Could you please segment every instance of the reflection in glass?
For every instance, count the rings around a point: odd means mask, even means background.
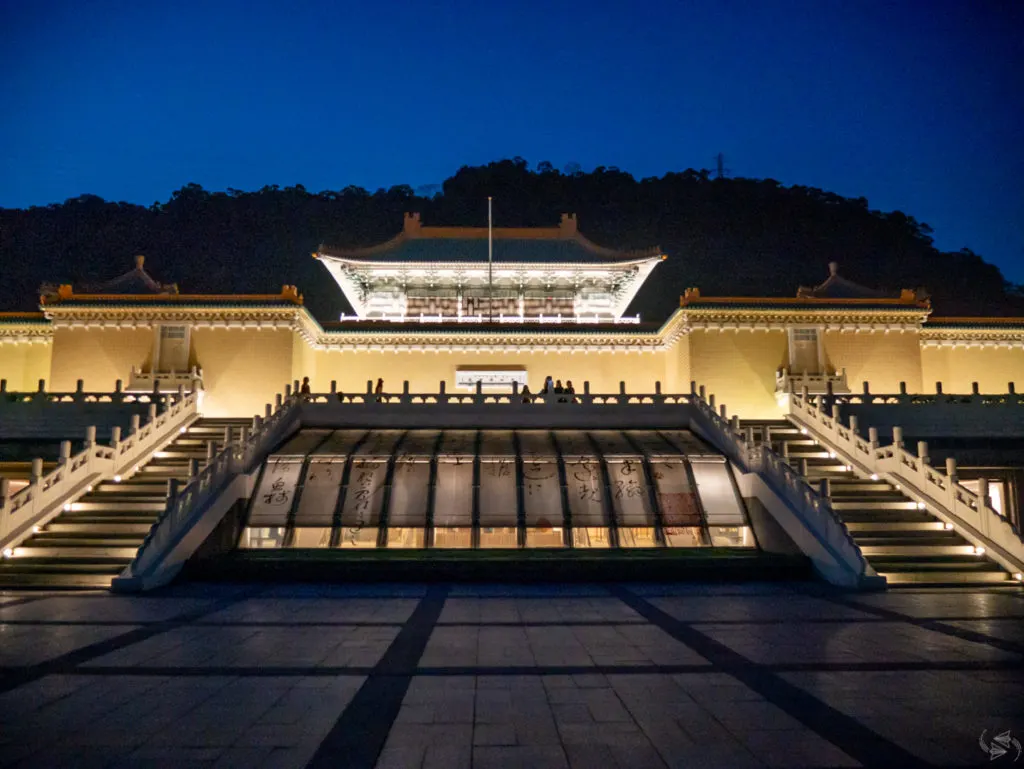
[[[656,547],[655,530],[653,527],[620,527],[618,530],[619,542],[620,547]]]
[[[423,548],[425,545],[425,529],[421,528],[407,527],[388,528],[388,537],[387,546],[390,548]]]
[[[654,527],[654,516],[650,504],[650,498],[642,465],[640,459],[624,459],[607,461],[611,495],[617,523],[620,527]]]
[[[395,462],[393,473],[388,518],[388,526],[403,527],[424,527],[426,523],[430,466],[426,461],[420,462],[401,460]]]
[[[284,526],[292,505],[299,477],[303,464],[301,459],[291,459],[271,458],[265,466],[258,489],[253,500],[248,524],[255,527]]]
[[[606,526],[603,497],[603,481],[598,461],[590,459],[566,461],[566,483],[572,523],[574,529],[592,527],[602,528]]]
[[[515,527],[482,527],[480,533],[480,548],[518,548],[517,531]]]
[[[573,546],[579,548],[606,548],[610,546],[610,542],[608,529],[604,527],[576,527],[574,524],[573,531]]]
[[[343,548],[373,548],[377,546],[378,532],[377,526],[369,526],[367,527],[342,527],[338,547]]]
[[[285,527],[246,527],[243,531],[238,547],[245,549],[271,549],[283,547],[285,532]]]
[[[513,459],[500,458],[492,461],[484,460],[480,466],[480,481],[479,512],[481,527],[515,527],[517,522],[516,477],[516,465]]]
[[[353,462],[342,512],[342,525],[361,529],[366,526],[375,527],[379,524],[387,465],[387,461],[359,459]]]
[[[677,527],[673,526],[664,528],[666,543],[669,547],[681,547],[685,548],[700,547],[706,546],[703,535],[703,531],[699,526],[681,527]]]
[[[746,523],[745,516],[735,489],[732,483],[727,465],[723,462],[708,462],[692,462],[691,466],[709,526],[720,525],[740,526]]]
[[[710,527],[709,530],[713,546],[724,547],[755,547],[756,543],[749,526],[741,526],[739,527]]]
[[[545,461],[535,457],[528,460],[524,458],[523,465],[523,488],[526,526],[544,528],[561,527],[563,522],[561,487],[559,481],[557,464],[551,459]]]
[[[295,517],[295,526],[331,526],[340,488],[344,465],[344,460],[316,460],[309,463]]]
[[[296,527],[293,531],[293,535],[290,548],[330,548],[331,531],[331,527]]]
[[[665,528],[700,526],[701,518],[696,496],[691,486],[685,464],[681,461],[654,460],[651,465],[662,515],[662,522]]]
[[[446,527],[434,529],[434,542],[433,544],[435,548],[470,548],[472,545],[472,527]]]
[[[437,465],[434,511],[433,521],[435,528],[472,526],[473,477],[473,466],[471,461],[439,461]]]

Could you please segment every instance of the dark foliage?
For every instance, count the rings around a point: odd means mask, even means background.
[[[928,226],[899,211],[888,213],[869,210],[866,199],[847,199],[815,188],[783,186],[771,179],[710,179],[707,171],[688,171],[639,180],[617,169],[601,167],[585,174],[574,164],[560,172],[544,161],[533,172],[519,157],[479,167],[463,167],[439,188],[398,186],[372,193],[357,187],[313,193],[302,187],[269,186],[255,192],[209,192],[191,183],[150,208],[84,195],[59,204],[22,210],[0,208],[1,308],[27,310],[36,308],[40,283],[81,283],[107,280],[131,268],[133,254],[147,254],[147,269],[161,282],[177,282],[183,292],[274,293],[284,284],[298,284],[311,311],[322,320],[333,320],[345,307],[339,290],[310,255],[321,242],[340,246],[373,244],[388,239],[400,229],[403,211],[420,211],[427,225],[483,225],[486,220],[486,196],[494,196],[496,226],[551,226],[562,212],[577,212],[584,233],[599,244],[627,249],[659,245],[670,257],[652,276],[632,307],[650,321],[667,317],[686,286],[699,286],[704,295],[794,296],[797,284],[814,285],[827,275],[827,262],[838,261],[842,275],[865,285],[893,290],[926,287],[939,314],[1022,314],[1024,302],[1020,287],[1008,285],[998,269],[967,249],[947,254],[933,247]]]

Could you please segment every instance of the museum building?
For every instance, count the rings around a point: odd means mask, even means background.
[[[815,562],[859,562],[863,576],[902,582],[1004,581],[1018,576],[1024,425],[1014,383],[1024,380],[1024,319],[940,317],[917,291],[869,288],[845,279],[834,263],[821,283],[784,297],[710,297],[686,287],[672,316],[655,325],[627,312],[639,289],[667,256],[657,248],[627,253],[599,246],[582,235],[572,214],[550,228],[426,227],[417,214],[406,214],[402,232],[381,245],[351,250],[322,246],[316,254],[352,310],[334,323],[319,323],[295,286],[267,295],[193,295],[151,277],[141,255],[132,270],[103,284],[45,286],[38,314],[0,313],[0,370],[9,435],[0,444],[0,472],[7,476],[0,503],[10,508],[71,457],[83,411],[95,416],[83,449],[96,444],[96,427],[121,439],[163,419],[182,419],[176,435],[153,436],[126,473],[103,471],[49,507],[37,491],[33,516],[0,530],[5,556],[0,581],[30,585],[32,574],[82,575],[79,584],[108,584],[118,573],[128,582],[170,518],[191,516],[192,555],[227,541],[227,550],[504,549],[733,549],[801,552]],[[215,493],[198,481],[231,465],[243,492],[217,515]],[[921,487],[887,463],[906,450],[917,457]],[[813,523],[823,499],[834,521]],[[42,462],[28,465],[28,445],[38,448]],[[955,495],[942,502],[929,482]],[[931,474],[945,463],[947,482]]]

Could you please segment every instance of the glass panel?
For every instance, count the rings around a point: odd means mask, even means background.
[[[654,518],[642,465],[638,460],[623,459],[607,461],[610,483],[610,488],[617,525],[621,527],[653,527]]]
[[[741,526],[739,527],[710,527],[709,530],[712,542],[712,545],[724,547],[757,547],[749,526]]]
[[[480,548],[518,548],[517,531],[515,527],[482,527],[480,534]]]
[[[481,457],[514,457],[515,454],[511,431],[486,430],[482,432],[480,452]]]
[[[652,461],[651,466],[662,516],[662,521],[665,528],[674,527],[700,526],[702,522],[695,490],[692,488],[684,461],[659,460]]]
[[[472,526],[473,474],[473,465],[469,462],[439,461],[437,467],[434,512],[434,525],[439,528],[448,527]]]
[[[638,446],[650,457],[671,456],[678,456],[681,452],[668,442],[655,431],[645,430],[643,431],[630,431],[627,433],[634,443]]]
[[[703,531],[700,527],[692,526],[671,527],[666,526],[664,530],[666,542],[669,547],[702,547],[706,546],[704,540]]]
[[[567,461],[571,458],[594,458],[596,454],[589,440],[584,432],[575,430],[560,430],[555,432],[555,438],[562,455]]]
[[[432,456],[434,447],[438,436],[438,431],[434,430],[410,430],[405,436],[401,443],[397,452],[397,456],[401,457],[406,456],[415,456],[428,458]]]
[[[338,498],[344,467],[344,459],[327,459],[323,460],[310,460],[295,517],[295,526],[331,526]]]
[[[517,520],[517,503],[515,469],[515,463],[511,458],[497,461],[482,461],[480,469],[480,521],[482,526],[508,526],[515,527]]]
[[[258,490],[253,501],[249,521],[249,526],[284,526],[293,501],[296,487],[303,464],[301,459],[283,459],[271,456],[267,461]]]
[[[338,547],[343,548],[374,548],[377,546],[378,530],[377,526],[368,526],[364,527],[342,527]]]
[[[564,547],[564,536],[562,526],[550,527],[539,526],[526,528],[526,546],[532,548],[555,547]]]
[[[429,480],[430,466],[428,461],[419,461],[397,460],[394,469],[390,499],[388,523],[397,527],[424,527],[426,523],[427,506],[429,494]]]
[[[296,527],[293,531],[293,538],[290,547],[295,548],[330,548],[331,531],[331,527]]]
[[[574,529],[582,527],[602,527],[607,525],[603,503],[603,479],[597,459],[566,461],[566,481],[572,524]]]
[[[472,430],[445,430],[438,451],[438,456],[457,456],[472,459],[475,453],[476,431]]]
[[[392,548],[413,548],[420,549],[425,546],[425,529],[420,527],[413,528],[388,528],[388,536],[387,547]]]
[[[620,431],[602,430],[596,430],[590,432],[601,453],[606,456],[612,455],[617,456],[622,456],[639,457],[637,451]]]
[[[444,527],[442,528],[435,528],[433,546],[436,548],[468,548],[472,547],[472,527]]]
[[[538,458],[527,460],[524,456],[523,469],[523,485],[526,525],[544,528],[561,527],[563,522],[561,487],[559,481],[557,465],[552,458],[542,461]]]
[[[302,430],[292,436],[282,448],[275,452],[275,456],[286,456],[290,455],[303,457],[321,443],[333,431],[320,429],[309,429]]]
[[[653,527],[620,527],[618,531],[620,547],[656,547],[655,530]]]
[[[688,430],[676,430],[674,431],[662,431],[662,435],[673,445],[683,451],[688,455],[697,456],[719,456],[719,454],[707,444]]]
[[[550,460],[554,457],[555,451],[549,432],[536,430],[518,431],[520,452],[524,460],[528,457],[532,458],[536,457]]]
[[[744,513],[728,472],[725,462],[692,462],[691,466],[709,526],[720,525],[745,525],[746,521]]]
[[[356,443],[365,435],[367,431],[361,430],[343,429],[345,430],[335,430],[326,441],[317,447],[313,453],[314,456],[323,455],[333,455],[341,457],[347,456],[352,450]]]
[[[357,456],[387,458],[391,456],[398,441],[402,437],[402,432],[397,430],[373,430],[356,452]]]
[[[574,524],[573,531],[573,541],[574,547],[581,548],[605,548],[610,546],[610,542],[608,529],[603,527],[576,527]]]
[[[368,525],[375,526],[379,523],[387,465],[387,461],[379,460],[358,459],[353,461],[342,513],[342,521],[343,525],[361,528]]]
[[[243,531],[238,547],[244,549],[270,549],[282,547],[286,530],[282,527],[246,527]]]

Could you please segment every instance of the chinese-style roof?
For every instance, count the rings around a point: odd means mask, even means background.
[[[808,287],[800,286],[797,291],[797,297],[802,298],[829,299],[878,299],[889,298],[885,292],[869,288],[853,282],[839,275],[837,262],[830,262],[829,267],[830,275],[825,281],[814,287]]]
[[[421,225],[419,214],[405,214],[403,231],[389,241],[372,247],[345,249],[323,246],[315,256],[371,263],[415,263],[488,262],[488,227],[426,227]],[[491,232],[493,244],[493,260],[497,263],[515,263],[604,264],[622,261],[634,261],[660,256],[660,249],[656,247],[641,251],[629,252],[605,248],[594,243],[578,232],[575,215],[563,214],[559,227],[533,228],[494,228]]]
[[[304,300],[295,286],[282,286],[281,294],[143,294],[105,294],[95,293],[79,294],[74,292],[71,286],[63,285],[54,293],[42,297],[41,302],[47,309],[56,305],[97,306],[177,307],[194,306],[231,307],[282,305],[302,305]]]
[[[1006,317],[931,317],[927,323],[927,327],[939,327],[962,328],[972,327],[995,328],[1024,329],[1024,318]]]
[[[80,287],[82,293],[123,295],[127,294],[138,295],[155,295],[178,294],[178,288],[176,284],[162,284],[153,279],[144,268],[145,256],[139,255],[135,257],[135,267],[127,272],[111,280],[97,284],[87,284]]]
[[[838,275],[838,266],[835,262],[829,264],[830,276],[824,282],[812,288],[799,286],[796,297],[703,297],[698,288],[687,288],[680,300],[680,307],[755,309],[783,310],[788,309],[812,309],[913,310],[917,311],[930,309],[930,301],[911,289],[904,289],[895,295],[861,286]]]

